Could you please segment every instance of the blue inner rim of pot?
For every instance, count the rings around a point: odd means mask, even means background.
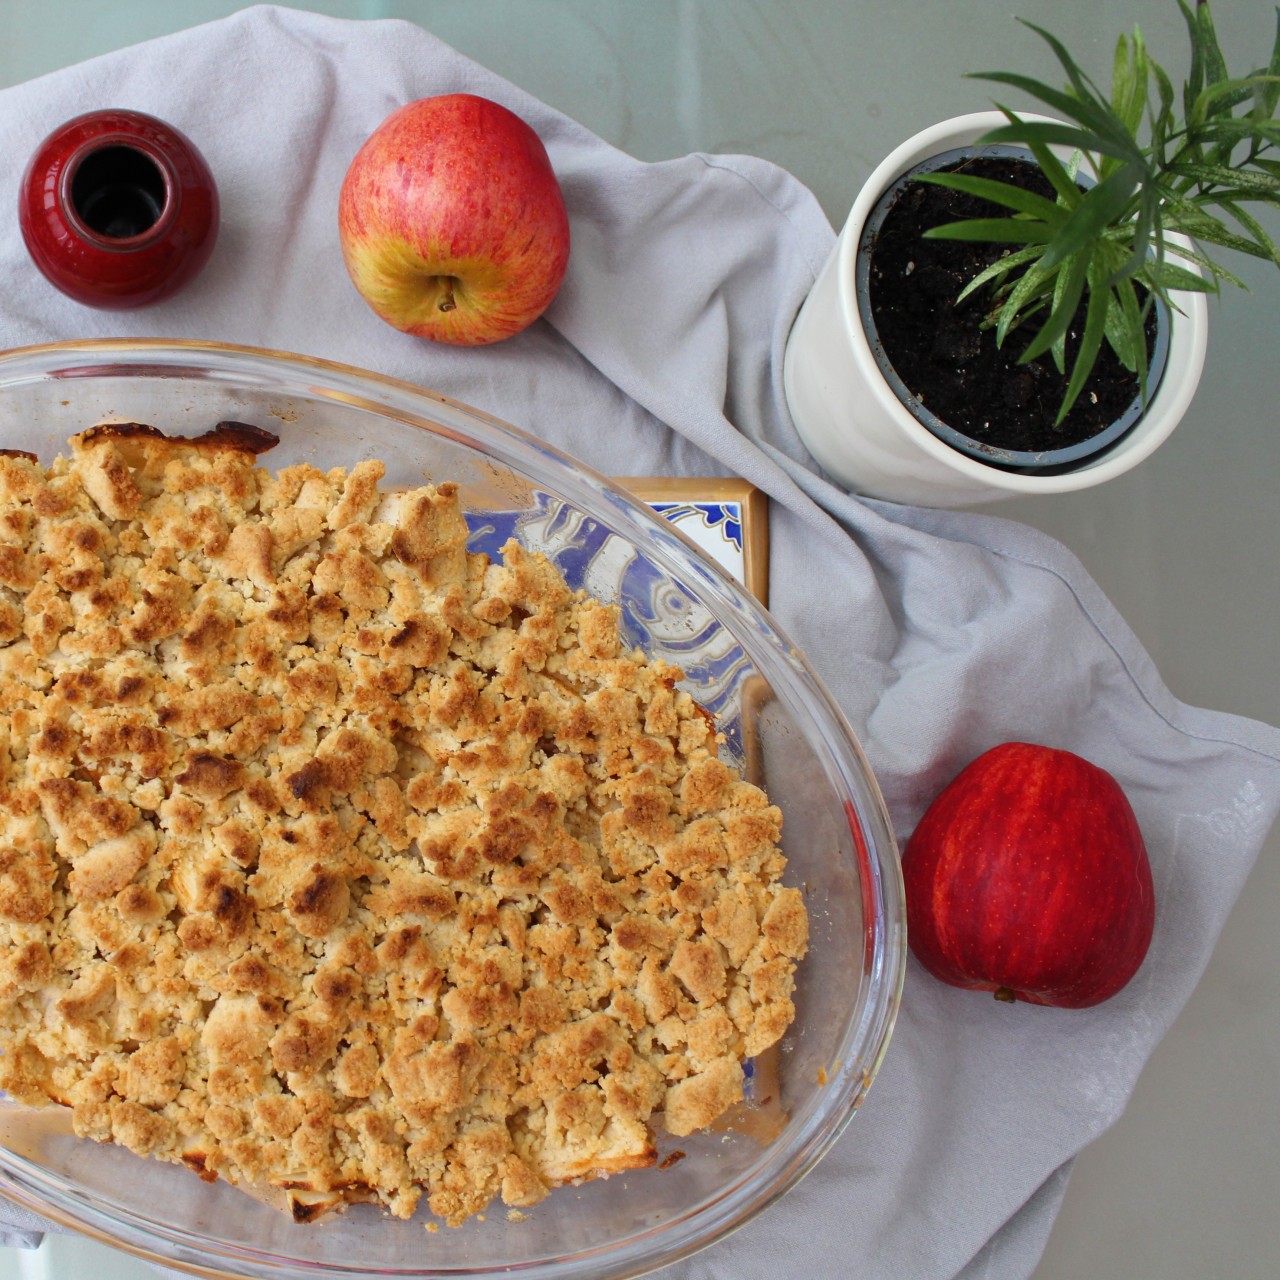
[[[902,404],[920,424],[950,447],[1003,471],[1051,474],[1075,470],[1082,461],[1093,460],[1119,443],[1138,422],[1145,406],[1140,392],[1122,414],[1103,430],[1075,444],[1051,451],[1019,451],[999,448],[967,436],[934,415],[908,389],[884,353],[871,310],[869,295],[870,247],[897,195],[917,174],[944,168],[977,157],[1007,157],[1035,162],[1030,150],[1006,145],[970,146],[940,152],[908,170],[886,189],[864,224],[856,258],[856,295],[860,316],[877,366]],[[1155,394],[1168,361],[1170,321],[1167,306],[1155,299],[1156,334],[1147,377],[1147,404]],[[1091,176],[1083,173],[1077,176],[1082,185],[1091,185]]]

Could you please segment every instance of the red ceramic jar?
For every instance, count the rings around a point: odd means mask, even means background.
[[[24,241],[38,269],[60,290],[85,305],[111,309],[137,308],[160,300],[181,289],[204,267],[215,245],[220,206],[214,179],[202,156],[186,136],[161,120],[137,111],[110,109],[85,114],[64,123],[44,140],[30,161],[21,184],[18,215]]]

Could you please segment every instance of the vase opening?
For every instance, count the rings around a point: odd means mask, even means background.
[[[134,240],[154,230],[162,222],[169,200],[170,185],[163,170],[156,160],[137,147],[115,143],[92,150],[82,157],[70,178],[70,209],[85,228],[96,236],[111,242]]]

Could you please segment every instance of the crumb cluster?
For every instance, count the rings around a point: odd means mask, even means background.
[[[654,1124],[677,1136],[705,1127],[743,1096],[743,1061],[775,1042],[792,1020],[793,969],[807,946],[807,918],[799,891],[781,886],[780,811],[718,757],[714,725],[679,684],[680,670],[620,645],[615,609],[569,589],[550,561],[509,542],[498,564],[467,550],[467,528],[453,484],[386,494],[378,461],[325,472],[302,464],[271,474],[233,431],[181,442],[140,427],[84,431],[49,469],[22,455],[0,456],[0,1086],[25,1103],[69,1106],[77,1134],[284,1195],[299,1221],[360,1198],[410,1217],[424,1194],[433,1213],[456,1224],[495,1199],[529,1207],[556,1185],[655,1163]]]

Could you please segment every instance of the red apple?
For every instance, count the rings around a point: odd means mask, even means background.
[[[1154,895],[1150,865],[1138,824],[1124,792],[1108,772],[1069,752],[1014,741],[997,747],[974,759],[933,801],[908,841],[903,858],[909,941],[914,954],[933,975],[954,986],[995,992],[997,998],[1070,1008],[1089,1007],[1113,996],[1133,977],[1147,952],[1154,926]]]
[[[496,102],[468,94],[452,94],[413,101],[390,115],[367,140],[348,168],[339,197],[339,234],[346,267],[358,291],[382,320],[407,333],[447,343],[474,346],[496,342],[523,330],[543,313],[561,287],[570,252],[569,224],[561,190],[542,141],[523,120]]]

